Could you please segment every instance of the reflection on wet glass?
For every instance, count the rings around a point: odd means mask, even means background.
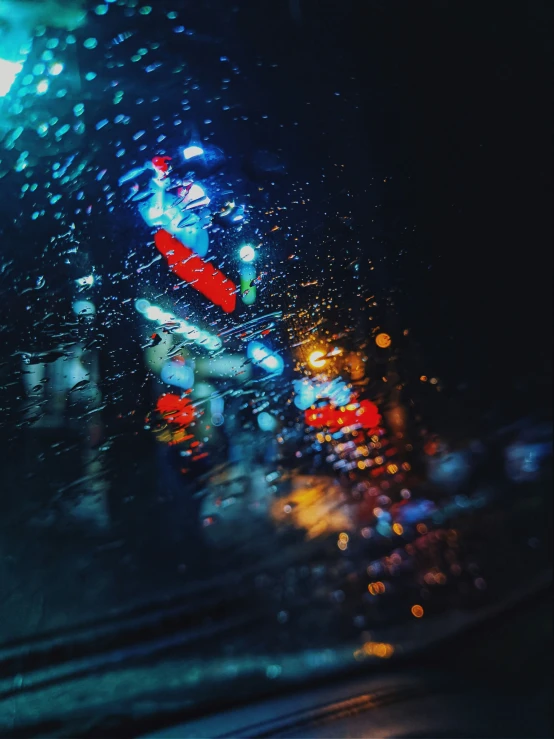
[[[0,639],[3,645],[122,614],[135,619],[149,603],[164,608],[237,601],[237,627],[220,662],[236,676],[259,667],[268,681],[295,670],[303,674],[359,662],[387,660],[433,640],[453,627],[444,614],[464,617],[526,593],[542,571],[548,534],[542,486],[550,467],[551,428],[527,422],[459,440],[435,432],[424,411],[443,391],[443,381],[410,366],[411,334],[390,308],[391,296],[357,223],[334,154],[306,181],[306,163],[294,161],[295,123],[285,128],[274,109],[251,103],[248,77],[255,65],[243,50],[189,27],[179,3],[170,11],[136,2],[101,3],[85,21],[80,3],[50,3],[47,19],[40,3],[2,4],[9,19],[0,60],[2,192],[10,211],[0,266],[7,350],[2,353],[3,468]],[[198,682],[211,680],[207,663],[218,665],[213,647],[190,652]],[[514,530],[522,556],[512,557]],[[206,68],[193,60],[209,51]]]

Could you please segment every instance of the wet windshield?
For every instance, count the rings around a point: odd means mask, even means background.
[[[201,686],[224,692],[227,675],[266,684],[364,663],[377,664],[422,646],[480,613],[526,597],[550,572],[550,271],[550,43],[547,5],[479,9],[479,17],[447,2],[416,4],[251,1],[117,0],[95,3],[0,1],[1,416],[0,661],[3,702],[38,664],[20,656],[60,639],[81,643],[83,661],[112,654],[123,631],[144,660],[143,682],[118,683],[125,697],[149,684],[148,654],[171,643],[167,680],[186,658],[188,701],[199,700]],[[39,710],[59,716],[60,705],[47,696]]]

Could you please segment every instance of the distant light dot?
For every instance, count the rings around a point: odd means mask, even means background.
[[[421,618],[424,614],[424,609],[419,605],[416,605],[412,606],[411,611],[412,615],[417,618]]]
[[[96,6],[94,13],[95,12],[98,16],[104,15],[106,14],[108,10],[108,6],[104,4]]]
[[[47,92],[49,85],[47,80],[41,80],[37,85],[36,90],[38,95],[39,94],[43,94]]]
[[[64,65],[63,64],[59,62],[55,62],[55,63],[51,65],[49,71],[51,75],[56,76],[60,74],[63,70],[64,69]]]
[[[151,13],[152,9],[152,7],[150,6],[144,6],[139,9],[139,13],[143,15],[147,15]]]
[[[98,43],[97,39],[92,37],[88,38],[84,41],[84,47],[88,49],[93,49],[97,47]]]
[[[86,72],[85,79],[88,81],[90,81],[96,78],[97,74],[94,72],[88,72],[87,74]]]

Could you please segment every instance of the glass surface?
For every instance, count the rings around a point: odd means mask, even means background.
[[[524,598],[548,578],[551,566],[551,287],[550,9],[540,3],[514,7],[486,3],[477,13],[452,3],[223,2],[116,0],[97,4],[0,2],[1,417],[0,650],[32,649],[38,638],[59,638],[158,612],[187,612],[164,630],[177,665],[192,659],[197,685],[258,670],[268,686],[286,674],[314,675],[360,663],[376,664],[426,645],[481,614]],[[179,635],[222,623],[222,632],[185,652]]]

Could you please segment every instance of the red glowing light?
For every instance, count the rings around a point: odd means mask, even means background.
[[[156,408],[159,413],[163,415],[168,422],[185,426],[191,423],[195,417],[195,413],[194,408],[191,402],[188,398],[182,398],[176,394],[168,393],[159,397]]]
[[[232,312],[236,306],[236,285],[220,271],[214,267],[211,263],[203,261],[196,253],[172,236],[165,229],[160,229],[155,235],[155,243],[157,248],[166,259],[169,267],[177,276],[184,280],[210,300],[228,313]]]
[[[155,169],[164,174],[168,173],[169,166],[168,162],[171,161],[171,157],[167,156],[154,156],[151,161]]]
[[[350,426],[359,425],[365,428],[373,428],[379,425],[381,421],[381,417],[375,404],[367,400],[361,400],[355,409],[348,409],[346,408],[342,411],[338,408],[328,405],[320,406],[314,410],[310,409],[305,411],[305,421],[306,425],[314,427],[327,427],[332,431]]]

